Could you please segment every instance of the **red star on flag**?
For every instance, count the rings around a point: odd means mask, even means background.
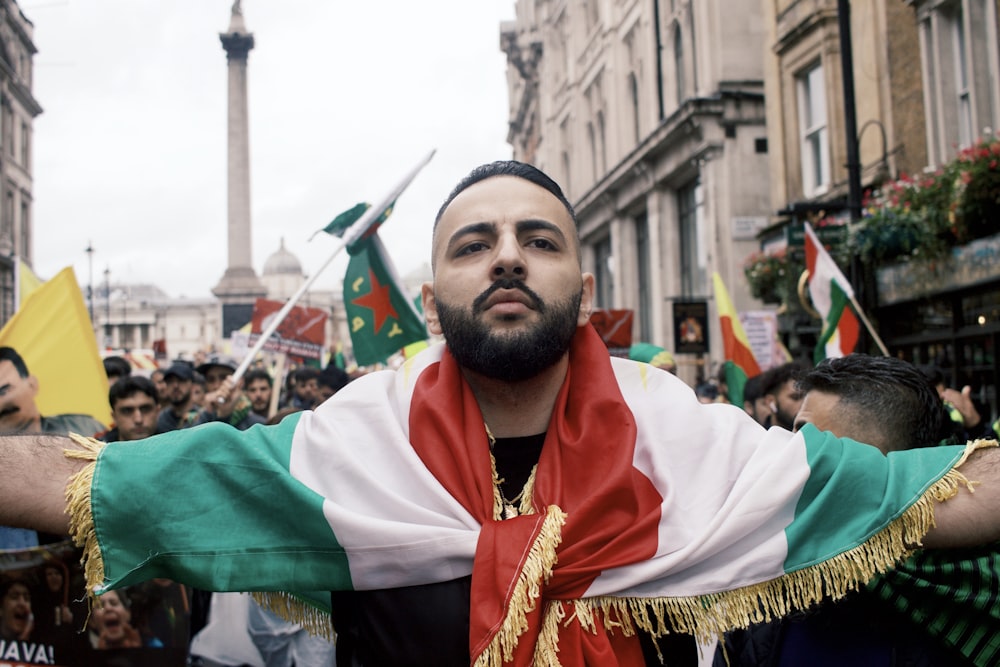
[[[398,315],[391,303],[391,286],[380,284],[373,270],[369,269],[369,278],[372,289],[366,294],[352,299],[352,303],[373,310],[375,333],[379,332],[388,318],[398,319]]]

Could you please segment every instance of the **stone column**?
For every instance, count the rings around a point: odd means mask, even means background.
[[[251,239],[249,143],[248,119],[247,66],[248,55],[254,44],[253,35],[246,30],[239,0],[233,4],[228,32],[219,34],[222,45],[227,54],[228,84],[228,266],[220,282],[212,291],[223,302],[223,337],[229,336],[232,330],[250,321],[254,301],[259,297],[266,296],[266,290],[258,278],[252,266]]]

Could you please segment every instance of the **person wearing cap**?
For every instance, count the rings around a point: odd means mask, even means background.
[[[169,406],[161,410],[157,420],[157,433],[164,433],[193,426],[199,423],[199,412],[192,399],[192,386],[194,378],[194,369],[189,363],[177,360],[164,373],[165,390],[164,394]]]
[[[667,371],[676,375],[677,367],[673,355],[662,347],[648,343],[640,342],[632,345],[629,349],[629,360],[644,362]]]
[[[197,371],[205,377],[206,385],[206,394],[203,408],[199,414],[199,423],[218,421],[228,423],[240,430],[245,430],[256,424],[266,423],[266,418],[253,411],[251,401],[242,390],[242,382],[231,392],[226,380],[235,373],[238,363],[232,357],[213,354],[197,367]]]

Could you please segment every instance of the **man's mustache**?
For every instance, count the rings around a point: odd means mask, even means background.
[[[544,303],[540,297],[525,285],[523,281],[516,279],[504,278],[496,281],[473,301],[472,308],[473,313],[477,313],[482,311],[484,303],[497,291],[504,289],[516,289],[523,292],[530,300],[533,309],[540,312],[544,310]]]
[[[4,418],[19,411],[19,407],[15,405],[10,405],[0,411],[0,419]]]

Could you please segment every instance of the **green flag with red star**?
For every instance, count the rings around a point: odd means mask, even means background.
[[[356,363],[361,366],[384,362],[392,355],[411,343],[424,340],[428,337],[424,321],[406,292],[378,235],[372,234],[347,248],[351,256],[344,282],[344,302]]]

